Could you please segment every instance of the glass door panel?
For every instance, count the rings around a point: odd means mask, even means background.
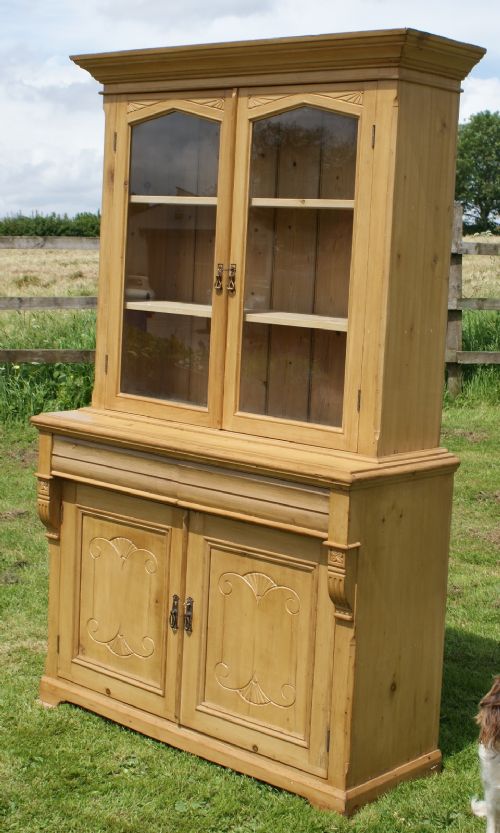
[[[348,321],[348,299],[352,241],[357,128],[358,118],[306,106],[256,121],[253,127],[251,155],[249,211],[248,215],[239,411],[338,427],[342,424],[342,412]]]
[[[220,124],[182,112],[173,112],[132,127],[129,206],[126,244],[124,308],[121,373],[121,392],[125,393],[207,407],[217,203],[217,186]]]

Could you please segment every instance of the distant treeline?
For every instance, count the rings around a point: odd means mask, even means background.
[[[45,215],[38,213],[27,216],[20,214],[0,218],[0,235],[13,236],[68,236],[99,237],[100,231],[100,213],[82,212],[70,217],[53,213]]]

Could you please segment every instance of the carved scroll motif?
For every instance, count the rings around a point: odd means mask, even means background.
[[[334,616],[338,621],[354,621],[358,556],[360,544],[342,545],[334,542],[326,541],[325,545],[328,549],[328,584],[330,597],[335,606]]]
[[[37,507],[39,518],[47,529],[46,536],[49,540],[59,541],[60,536],[61,500],[60,485],[58,481],[49,476],[42,477],[38,475],[37,500]]]
[[[154,553],[147,549],[136,546],[130,539],[118,536],[109,539],[97,535],[90,541],[88,554],[91,558],[93,586],[102,590],[93,593],[90,615],[86,623],[87,633],[94,642],[106,646],[111,653],[120,658],[132,656],[141,659],[148,659],[155,651],[155,642],[151,635],[154,623],[151,616],[151,599],[155,597],[151,580],[158,571],[158,562]],[[130,609],[131,589],[133,593],[134,605],[133,616]]]
[[[292,657],[284,679],[279,675],[283,670],[278,661],[270,668],[267,646],[254,642],[253,650],[242,653],[234,650],[238,643],[234,642],[232,632],[226,633],[221,648],[224,657],[216,665],[214,671],[216,680],[222,688],[237,693],[248,705],[263,706],[270,704],[280,708],[290,708],[295,704],[297,695],[296,660],[297,619],[301,608],[300,598],[292,588],[278,584],[269,576],[262,572],[251,572],[244,574],[225,572],[219,579],[219,591],[229,605],[234,605],[233,612],[244,609],[252,620],[252,627],[248,630],[253,633],[271,633],[274,627],[279,628],[283,644],[287,648],[283,650],[284,656]]]

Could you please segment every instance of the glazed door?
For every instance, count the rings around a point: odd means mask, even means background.
[[[220,425],[226,319],[230,217],[232,192],[233,96],[223,93],[185,98],[123,104],[116,142],[130,152],[117,154],[114,215],[126,217],[121,258],[113,266],[122,276],[117,293],[110,299],[109,310],[113,317],[108,327],[108,403],[115,409],[210,426]],[[112,350],[118,332],[120,349]],[[118,233],[112,230],[113,246]]]
[[[326,777],[333,623],[333,608],[328,597],[326,567],[322,563],[321,542],[315,539],[196,513],[190,516],[186,584],[186,595],[192,599],[192,630],[184,634],[181,715],[181,724],[260,754]]]
[[[362,285],[366,264],[366,238],[358,233],[363,207],[369,205],[372,119],[362,90],[321,90],[316,87],[292,92],[285,90],[242,91],[238,104],[232,258],[238,266],[237,292],[229,300],[229,325],[224,414],[224,426],[234,430],[326,446],[352,448],[357,429],[357,404],[364,309]],[[353,295],[358,300],[355,309],[349,300]]]
[[[61,596],[59,662],[58,675],[115,699],[168,718],[174,718],[177,665],[180,647],[179,629],[169,627],[173,596],[181,591],[182,512],[162,505],[90,487],[68,483],[64,487],[64,509],[61,536]]]

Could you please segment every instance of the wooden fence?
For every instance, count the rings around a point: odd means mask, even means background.
[[[449,279],[448,320],[446,348],[447,387],[451,396],[456,396],[461,390],[463,365],[500,364],[500,352],[462,351],[462,315],[464,310],[500,310],[500,298],[462,298],[462,260],[464,255],[479,255],[500,256],[500,243],[487,243],[462,241],[463,210],[460,203],[455,203],[455,208]]]
[[[500,352],[462,351],[462,314],[464,310],[500,310],[500,299],[462,297],[462,259],[464,255],[500,255],[500,243],[466,242],[462,240],[462,206],[456,202],[450,268],[446,353],[447,387],[453,397],[460,392],[462,380],[462,366],[474,364],[500,364]],[[89,309],[97,307],[96,297],[0,297],[0,311],[10,310],[29,311],[45,309]],[[57,350],[42,349],[36,350],[0,350],[0,363],[40,362],[44,363],[67,362],[94,362],[94,351],[65,349]],[[17,240],[46,241],[41,243],[12,245],[9,248],[79,248],[98,248],[98,240],[90,238],[19,238]],[[0,248],[6,248],[8,240],[15,242],[16,238],[0,238]]]

